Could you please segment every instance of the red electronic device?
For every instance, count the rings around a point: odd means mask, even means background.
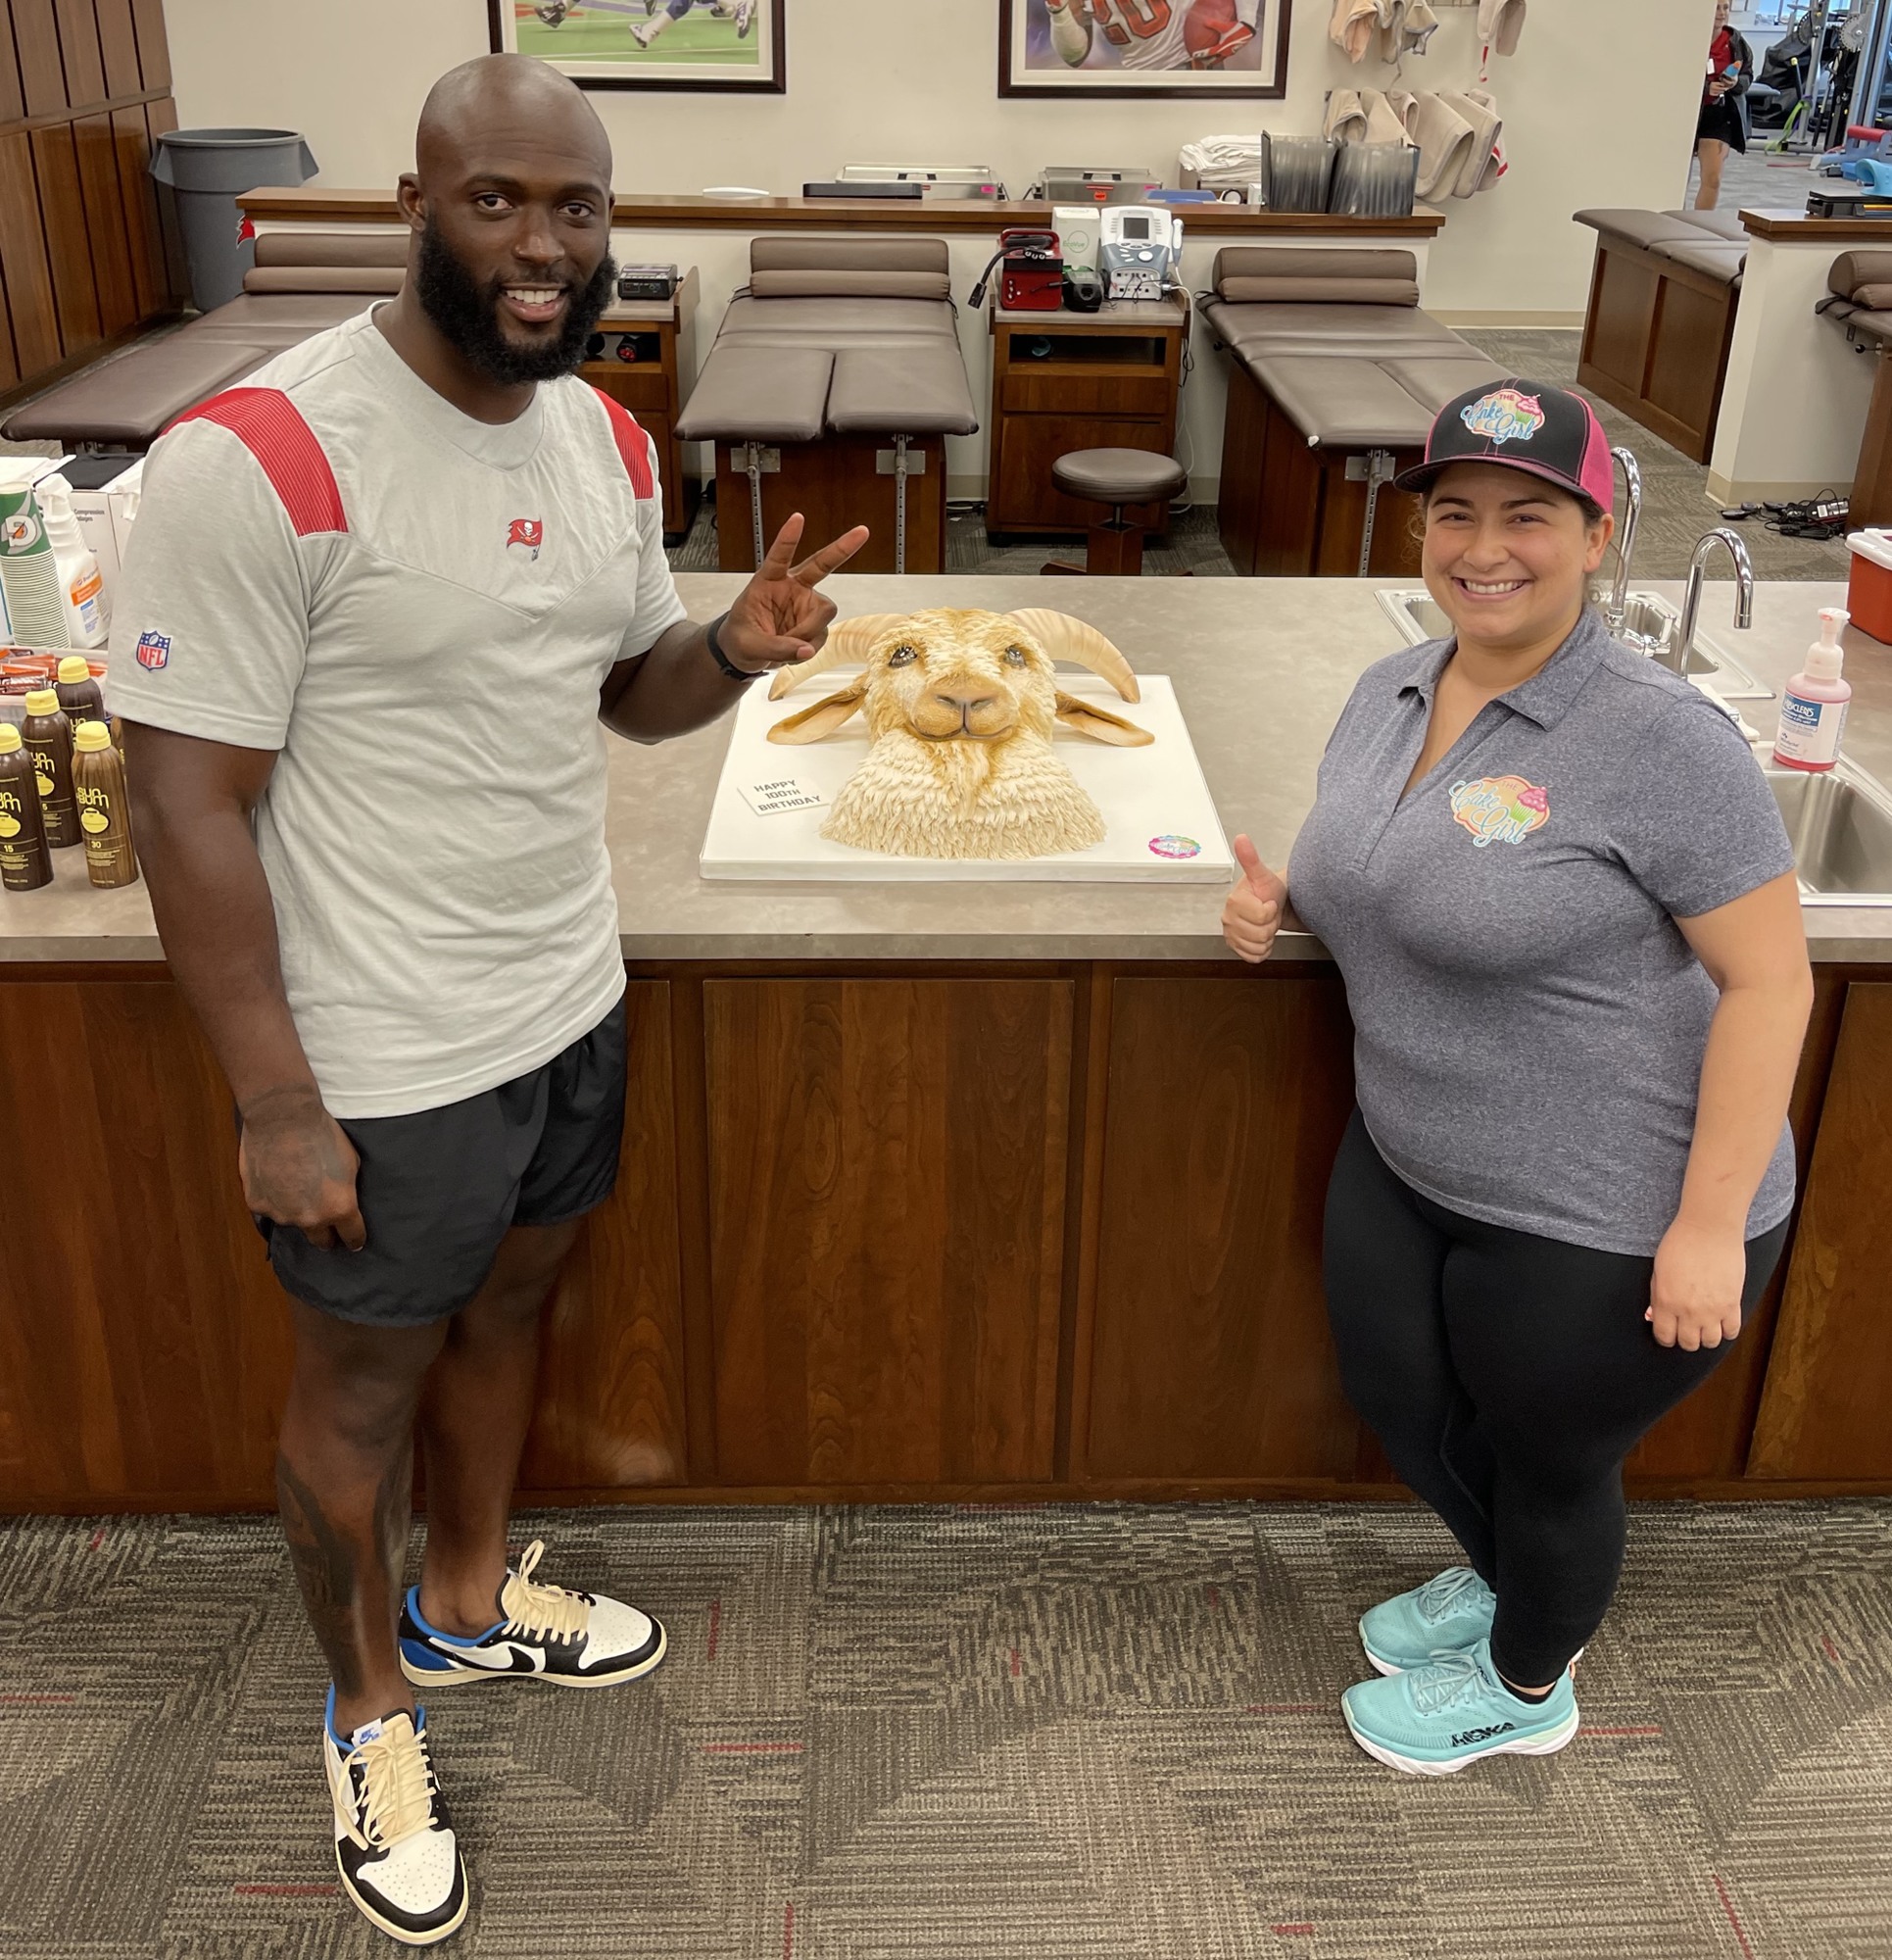
[[[995,268],[999,270],[998,304],[1004,311],[1055,311],[1063,304],[1063,263],[1059,236],[1054,230],[1009,226],[999,232],[999,250],[989,263],[970,298],[974,309],[982,305]]]

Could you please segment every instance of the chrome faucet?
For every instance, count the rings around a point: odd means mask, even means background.
[[[1692,555],[1680,623],[1674,644],[1659,651],[1654,658],[1676,673],[1687,675],[1701,605],[1706,564],[1717,547],[1725,547],[1733,564],[1735,578],[1734,627],[1748,629],[1752,624],[1754,574],[1746,543],[1740,536],[1727,528],[1715,528],[1701,537]]]
[[[1643,500],[1642,478],[1637,459],[1627,447],[1617,447],[1611,451],[1614,462],[1622,470],[1625,482],[1625,514],[1623,525],[1617,537],[1618,568],[1607,614],[1609,629],[1613,637],[1622,637],[1625,619],[1632,560],[1636,545]]]

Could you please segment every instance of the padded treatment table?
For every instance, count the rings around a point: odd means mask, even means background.
[[[1714,212],[1596,209],[1577,212],[1574,220],[1599,233],[1577,374],[1578,382],[1695,460],[1706,463],[1713,446],[1745,266],[1748,237],[1736,215]]]
[[[1420,460],[1431,419],[1446,402],[1476,386],[1504,377],[1498,365],[1419,309],[1416,260],[1408,251],[1384,249],[1272,249],[1225,248],[1215,260],[1214,294],[1202,309],[1214,338],[1233,358],[1218,511],[1221,541],[1239,574],[1278,576],[1401,574],[1418,568],[1409,498],[1387,508],[1384,491],[1394,473]]]
[[[929,572],[946,565],[946,435],[975,433],[978,426],[949,292],[947,247],[939,239],[758,237],[751,242],[751,285],[732,301],[677,428],[680,438],[715,445],[720,568],[752,570],[781,522],[797,509],[806,514],[811,544],[865,521],[874,534],[849,569]]]
[[[257,261],[239,297],[169,332],[102,361],[17,410],[0,431],[12,440],[53,440],[70,449],[145,450],[175,418],[205,399],[236,384],[270,358],[400,290],[408,247],[405,234],[285,232],[265,234],[257,240]]]
[[[1837,256],[1828,273],[1828,293],[1816,310],[1844,328],[1851,343],[1875,359],[1874,383],[1850,498],[1851,525],[1855,528],[1892,526],[1892,365],[1887,358],[1892,352],[1892,249],[1852,250]]]

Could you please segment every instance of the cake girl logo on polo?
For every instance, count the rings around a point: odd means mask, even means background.
[[[1503,388],[1486,395],[1461,412],[1461,418],[1468,429],[1501,447],[1510,440],[1528,441],[1544,424],[1546,419],[1539,397],[1525,394],[1514,388]]]
[[[1450,789],[1450,803],[1454,820],[1471,834],[1478,849],[1495,842],[1519,843],[1548,822],[1548,791],[1514,774],[1456,782]]]

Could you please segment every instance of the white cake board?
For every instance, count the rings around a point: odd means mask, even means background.
[[[1023,860],[912,858],[868,852],[824,839],[819,832],[841,789],[864,760],[870,744],[860,715],[822,741],[804,746],[774,745],[766,737],[772,724],[839,688],[858,667],[831,669],[777,703],[761,687],[749,689],[738,710],[700,861],[703,878],[776,882],[1105,882],[1228,884],[1236,874],[1234,861],[1168,676],[1140,673],[1140,702],[1126,705],[1108,684],[1089,674],[1059,672],[1062,691],[1123,713],[1156,737],[1146,748],[1113,748],[1059,729],[1055,750],[1096,804],[1107,827],[1105,841],[1090,850]],[[756,813],[743,796],[743,788],[791,778],[821,795],[822,806]],[[1196,844],[1193,857],[1165,856],[1151,846],[1158,839],[1169,852]]]

